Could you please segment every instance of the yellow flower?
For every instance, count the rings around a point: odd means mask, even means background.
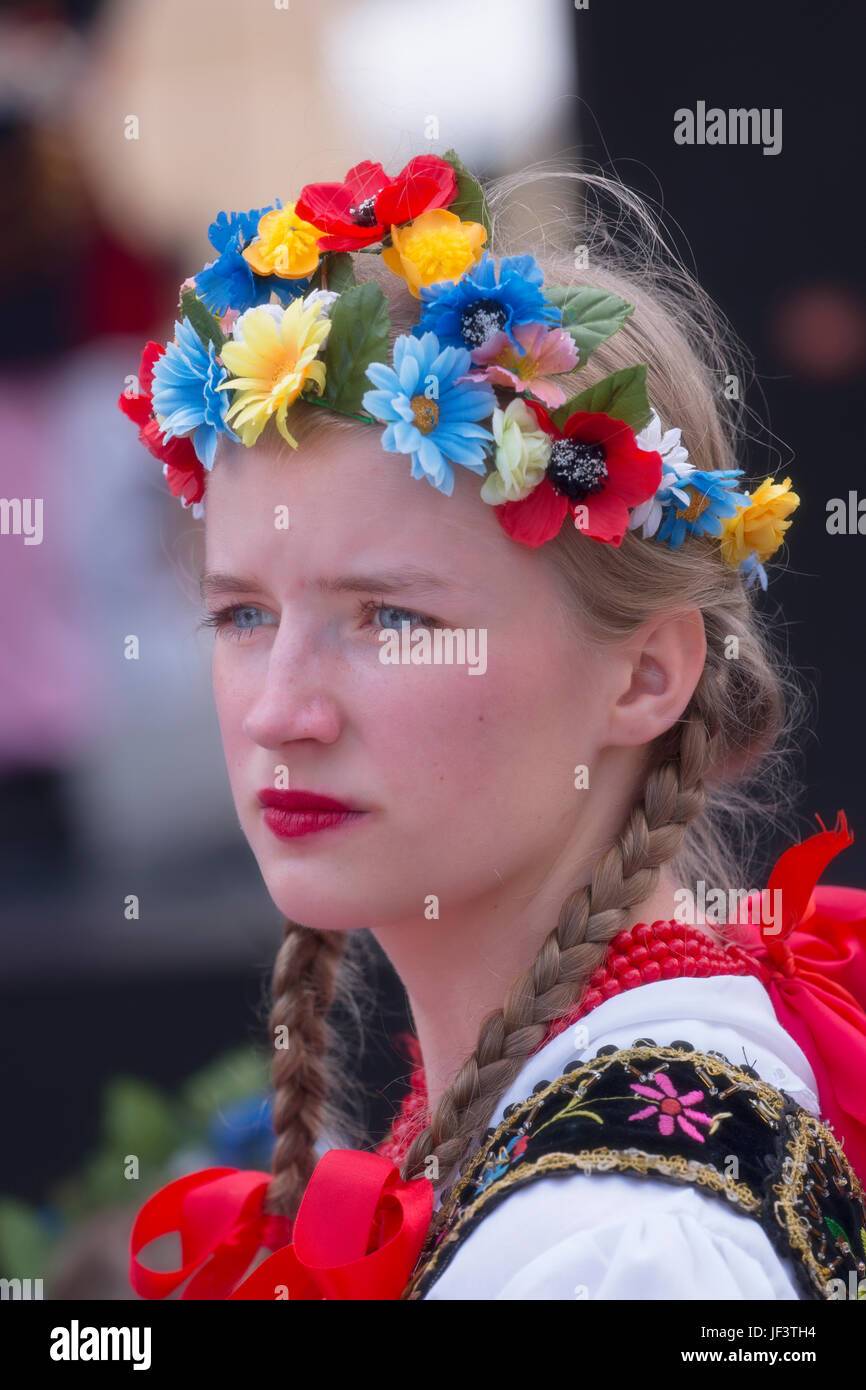
[[[536,417],[521,398],[514,398],[504,411],[495,408],[490,423],[497,447],[495,453],[495,470],[486,477],[481,489],[481,499],[494,506],[525,498],[543,478],[550,458],[551,439],[539,426]]]
[[[269,417],[275,416],[279,433],[294,449],[298,446],[285,425],[287,408],[310,381],[320,393],[324,386],[326,369],[324,363],[315,359],[330,330],[331,321],[320,312],[321,305],[315,301],[307,305],[297,298],[282,312],[278,306],[263,306],[247,310],[236,325],[237,340],[225,343],[219,356],[232,375],[219,389],[232,389],[235,394],[226,418],[231,421],[247,448],[256,442]]]
[[[283,278],[294,279],[307,277],[315,271],[319,263],[318,239],[324,234],[320,229],[298,217],[295,213],[296,202],[291,202],[284,207],[264,214],[258,224],[257,237],[242,253],[254,272],[264,276],[276,275]]]
[[[782,544],[784,534],[792,522],[788,518],[800,503],[799,495],[790,491],[791,479],[787,478],[779,485],[769,478],[763,481],[750,496],[748,505],[740,508],[735,516],[725,519],[722,526],[721,541],[722,555],[727,564],[736,569],[754,551],[761,563],[770,558]]]
[[[392,247],[382,249],[382,257],[389,269],[405,280],[412,294],[420,300],[419,287],[457,279],[480,259],[487,234],[481,223],[461,221],[459,217],[445,209],[433,209],[423,213],[407,226],[391,226]]]

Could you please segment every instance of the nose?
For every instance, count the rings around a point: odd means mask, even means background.
[[[276,750],[299,740],[312,739],[322,743],[334,743],[339,736],[342,720],[333,689],[333,681],[327,676],[327,660],[321,653],[313,654],[308,643],[292,640],[282,626],[270,650],[263,682],[256,692],[242,721],[243,731],[250,740],[265,749]]]

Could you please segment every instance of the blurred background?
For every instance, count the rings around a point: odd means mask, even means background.
[[[662,205],[681,252],[755,355],[757,378],[747,402],[772,427],[749,470],[791,475],[803,500],[787,564],[765,597],[784,629],[792,658],[816,689],[816,714],[802,741],[801,833],[845,807],[858,840],[827,878],[864,886],[866,841],[859,734],[866,505],[860,534],[827,533],[828,499],[866,498],[860,430],[866,353],[862,218],[861,12],[854,0],[736,0],[708,9],[684,0],[478,0],[469,7],[455,0],[86,0],[49,3],[5,4],[0,15],[0,422],[0,495],[44,498],[44,543],[0,534],[0,857],[3,1142],[0,1146],[0,1275],[46,1278],[46,1297],[132,1298],[125,1276],[130,1213],[163,1181],[210,1162],[268,1167],[266,984],[283,927],[236,825],[209,691],[209,640],[197,632],[196,525],[177,505],[116,402],[147,338],[170,338],[178,283],[209,260],[206,226],[221,208],[250,208],[376,157],[393,173],[416,153],[454,148],[477,176],[491,177],[556,158],[603,167]],[[399,986],[374,956],[368,969],[380,1003],[358,1071],[372,1133],[383,1134],[405,1087],[408,1063],[393,1039],[406,1024]],[[674,111],[696,106],[782,108],[783,149],[675,144]],[[140,1154],[143,1180],[129,1184],[117,1155]],[[545,186],[533,185],[533,215],[544,215]],[[140,659],[124,659],[127,636],[138,636]],[[767,840],[768,865],[783,845]]]

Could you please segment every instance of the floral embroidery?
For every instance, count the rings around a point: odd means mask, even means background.
[[[513,1161],[520,1157],[527,1147],[528,1139],[525,1132],[520,1131],[505,1145],[501,1146],[499,1150],[485,1165],[484,1173],[475,1191],[481,1191],[505,1172]]]
[[[689,1121],[695,1121],[710,1127],[713,1122],[712,1117],[701,1111],[692,1108],[696,1103],[705,1099],[704,1092],[697,1088],[679,1096],[669,1077],[662,1070],[653,1074],[660,1090],[638,1083],[633,1083],[629,1089],[652,1101],[647,1106],[629,1116],[629,1121],[641,1120],[653,1115],[658,1115],[659,1132],[666,1137],[674,1133],[675,1121],[688,1136],[701,1143],[705,1142],[704,1136]]]
[[[551,1124],[558,1124],[564,1119],[580,1116],[581,1119],[589,1119],[600,1125],[604,1123],[602,1116],[589,1108],[590,1102],[582,1100],[581,1094],[568,1087],[563,1087],[564,1093],[571,1094],[572,1098],[566,1106],[534,1131],[536,1136]],[[627,1100],[631,1098],[623,1097],[619,1099]]]

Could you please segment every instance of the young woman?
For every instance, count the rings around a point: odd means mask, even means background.
[[[706,297],[669,258],[638,199],[596,178],[581,185],[620,196],[659,256],[614,255],[596,226],[507,248],[494,216],[510,185],[483,191],[452,152],[415,158],[395,177],[366,160],[338,184],[309,184],[294,203],[219,216],[209,231],[216,257],[184,287],[174,343],[146,348],[137,392],[121,400],[180,500],[201,514],[206,491],[204,605],[213,628],[216,703],[236,810],[272,898],[289,920],[274,972],[274,1173],[212,1169],[172,1182],[141,1208],[132,1236],[131,1281],[142,1295],[200,1298],[821,1298],[850,1296],[864,1276],[866,1129],[855,1073],[866,1057],[862,953],[855,941],[866,893],[812,888],[825,865],[850,840],[844,820],[784,854],[758,895],[744,854],[777,804],[780,738],[791,722],[785,676],[755,601],[798,502],[789,478],[748,483],[737,463],[737,422],[725,383],[740,371]],[[340,1081],[326,1074],[326,1024],[348,938],[366,927],[404,982],[417,1038],[411,1092],[379,1152],[316,1147]],[[181,1231],[182,1267],[159,1275],[137,1257],[155,1235]]]

